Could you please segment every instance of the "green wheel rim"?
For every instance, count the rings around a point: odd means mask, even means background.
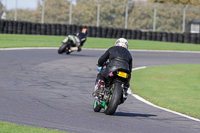
[[[94,108],[98,107],[97,106],[97,102],[95,100],[94,104]]]
[[[105,110],[106,110],[108,106],[107,107],[107,103],[105,106]]]
[[[110,95],[108,104],[105,104],[104,109],[107,110],[108,106],[109,102],[110,103],[112,96],[113,95]],[[111,92],[113,93],[113,88],[111,88]]]

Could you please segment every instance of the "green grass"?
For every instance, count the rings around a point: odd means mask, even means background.
[[[29,127],[25,126],[21,126],[14,124],[4,122],[0,122],[0,133],[65,133],[57,130],[51,130],[43,128]]]
[[[20,47],[58,47],[60,46],[62,41],[65,37],[66,36],[51,36],[31,35],[22,35],[4,34],[0,34],[0,48]],[[128,40],[129,44],[129,49],[137,49],[156,50],[176,50],[195,51],[200,51],[200,44],[195,44],[177,43],[173,43],[154,41],[132,40]],[[97,38],[89,37],[88,38],[86,42],[83,47],[86,48],[104,48],[106,49],[114,45],[116,39]]]
[[[145,69],[137,70],[132,72],[131,87],[133,90],[133,92],[141,96],[151,102],[162,107],[163,107],[183,113],[198,118],[200,118],[200,97],[199,99],[200,93],[200,65],[171,65],[167,66],[157,66],[149,67]]]

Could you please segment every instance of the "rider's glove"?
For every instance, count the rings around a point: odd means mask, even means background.
[[[101,72],[102,68],[101,66],[98,66],[97,70],[100,72]]]

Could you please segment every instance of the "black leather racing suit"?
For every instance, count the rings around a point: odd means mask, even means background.
[[[87,38],[87,33],[82,33],[81,31],[74,34],[74,35],[78,37],[80,41],[80,46],[82,47]]]
[[[98,62],[98,66],[103,66],[103,65],[109,58],[109,62],[106,68],[107,69],[105,69],[101,71],[99,76],[101,76],[98,78],[105,80],[103,81],[107,80],[109,73],[119,68],[123,68],[124,69],[129,70],[130,74],[132,70],[132,57],[130,53],[126,48],[119,46],[114,46],[110,48],[99,58]],[[128,85],[129,87],[129,84]]]

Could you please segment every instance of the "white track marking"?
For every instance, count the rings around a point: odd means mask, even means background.
[[[162,110],[176,114],[189,119],[200,122],[200,119],[195,118],[181,113],[170,110],[162,107],[160,107],[150,102],[135,94],[134,94],[130,91],[132,91],[129,87],[128,92],[128,93],[140,101],[141,101],[149,105]],[[142,66],[142,67],[133,68],[132,71],[140,69],[142,69],[146,68],[146,66]]]

